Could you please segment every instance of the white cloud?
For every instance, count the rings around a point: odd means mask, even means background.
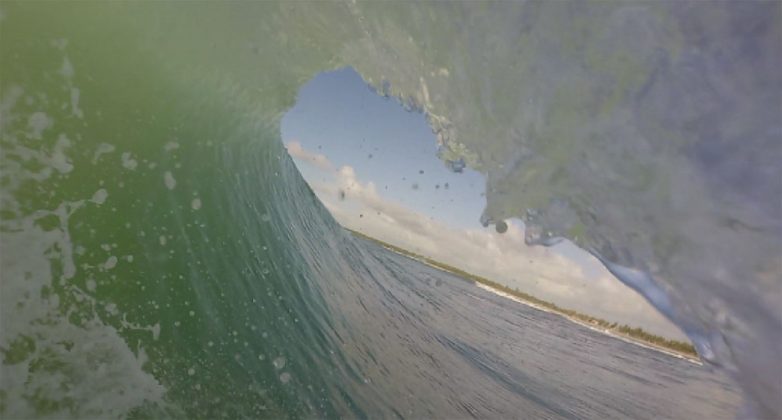
[[[625,286],[604,270],[597,276],[587,276],[579,263],[547,248],[527,246],[524,242],[524,229],[520,222],[510,221],[507,233],[499,234],[492,229],[467,229],[450,227],[424,214],[419,213],[381,196],[372,182],[361,182],[352,166],[343,166],[334,172],[329,165],[321,164],[317,167],[331,172],[332,176],[320,181],[311,181],[310,185],[338,222],[347,227],[445,263],[510,286],[562,306],[614,321],[640,326],[655,333],[677,338],[684,338],[676,327],[665,319],[638,294]],[[301,156],[318,156],[304,150],[298,142],[290,142],[288,149],[292,156],[314,162],[329,162],[324,156],[315,160]]]
[[[304,149],[298,141],[292,140],[287,143],[286,146],[289,154],[294,158],[311,164],[322,170],[329,171],[334,170],[333,165],[326,156],[322,154],[314,153]]]

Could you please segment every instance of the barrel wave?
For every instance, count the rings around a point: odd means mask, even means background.
[[[469,166],[487,174],[485,225],[515,216],[523,219],[529,244],[546,245],[563,236],[596,255],[614,275],[638,291],[687,333],[708,365],[730,374],[745,395],[747,415],[770,419],[781,415],[782,291],[782,102],[782,7],[779,2],[532,2],[516,3],[196,3],[0,3],[0,189],[2,257],[2,375],[0,413],[12,417],[280,417],[408,415],[398,404],[416,387],[369,386],[369,360],[397,355],[367,350],[402,345],[377,330],[397,328],[367,314],[395,309],[365,306],[397,295],[383,279],[405,277],[404,269],[341,229],[303,181],[280,142],[279,120],[294,103],[298,88],[319,72],[352,65],[374,89],[426,114],[440,144],[440,156],[449,167]],[[418,336],[474,358],[481,356],[465,341],[447,340],[433,332]],[[612,412],[572,413],[537,400],[542,416],[622,416]],[[454,412],[415,411],[420,415],[474,415],[486,411],[443,400]],[[396,309],[397,322],[422,323],[414,313]],[[418,379],[414,366],[401,370]],[[427,302],[437,298],[408,292]]]

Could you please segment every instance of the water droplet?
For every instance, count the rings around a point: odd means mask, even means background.
[[[278,370],[283,368],[286,364],[286,358],[282,356],[275,358],[273,362],[273,366]]]
[[[91,199],[92,202],[99,205],[104,203],[108,196],[108,194],[106,190],[101,188],[97,191],[96,191]]]
[[[124,152],[121,156],[121,158],[122,166],[127,169],[131,170],[135,170],[138,164],[136,160],[132,158],[132,154],[128,152]]]
[[[508,227],[507,223],[503,221],[498,221],[500,222],[496,222],[495,227],[496,232],[501,234],[505,233],[508,229]]]
[[[288,372],[283,372],[280,376],[280,381],[285,384],[289,382],[290,381],[292,377],[291,376]]]
[[[117,264],[118,260],[116,256],[110,256],[104,264],[104,268],[107,270],[114,268]]]
[[[176,181],[170,171],[166,171],[164,174],[164,183],[166,187],[170,190],[174,189],[176,185]]]

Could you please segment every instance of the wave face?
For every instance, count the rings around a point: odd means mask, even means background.
[[[746,394],[750,415],[778,417],[782,370],[776,356],[782,352],[782,199],[782,128],[779,120],[782,60],[780,2],[530,3],[389,4],[228,3],[224,4],[0,4],[2,269],[2,379],[0,410],[13,415],[144,416],[262,416],[359,415],[382,396],[352,392],[362,382],[355,372],[355,355],[331,352],[355,334],[357,319],[343,303],[359,299],[338,285],[378,271],[364,246],[344,234],[307,187],[280,145],[279,122],[301,86],[319,72],[350,65],[382,93],[425,112],[441,144],[441,156],[450,166],[468,165],[488,174],[486,224],[516,215],[525,221],[530,244],[545,244],[562,235],[596,254],[612,272],[644,295],[690,336],[707,362],[730,373]],[[285,388],[307,375],[309,387]]]

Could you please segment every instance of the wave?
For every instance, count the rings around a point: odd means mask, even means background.
[[[685,331],[708,363],[731,374],[744,391],[752,414],[770,418],[780,413],[782,331],[780,251],[782,247],[782,130],[779,119],[782,58],[779,2],[577,3],[544,2],[483,4],[242,3],[218,4],[1,4],[2,74],[0,81],[2,244],[2,412],[15,415],[166,415],[245,416],[366,414],[360,410],[388,398],[349,390],[363,384],[352,358],[331,352],[355,333],[345,281],[360,289],[360,279],[384,270],[362,246],[343,233],[301,179],[279,142],[279,120],[295,101],[297,88],[321,71],[352,65],[373,88],[425,113],[440,142],[440,156],[451,168],[470,166],[488,175],[485,225],[515,216],[524,219],[529,244],[545,244],[563,236],[597,255],[616,276],[641,293]],[[308,389],[294,379],[311,375]]]

